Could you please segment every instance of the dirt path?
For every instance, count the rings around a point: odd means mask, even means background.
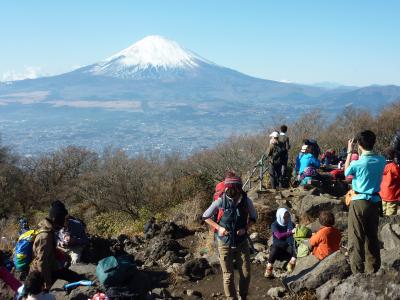
[[[192,296],[182,295],[182,291],[191,290],[197,291],[201,293],[204,299],[224,299],[222,277],[221,271],[219,273],[205,277],[203,280],[195,282],[185,282],[177,285],[171,290],[184,299],[199,299]],[[256,264],[252,264],[252,274],[248,300],[267,299],[272,299],[267,295],[267,291],[272,287],[283,286],[279,279],[266,279],[263,275],[265,270],[263,266]],[[238,282],[238,273],[235,271],[235,281]]]

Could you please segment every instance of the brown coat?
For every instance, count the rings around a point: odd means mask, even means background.
[[[52,223],[47,219],[43,219],[38,225],[40,233],[37,235],[33,244],[33,260],[31,266],[31,270],[35,270],[41,272],[43,276],[45,283],[49,287],[53,284],[52,276],[52,272],[59,269],[58,263],[56,259],[56,244],[54,231]]]

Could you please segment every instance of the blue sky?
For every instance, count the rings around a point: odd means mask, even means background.
[[[2,0],[0,4],[0,80],[25,75],[52,74],[64,72],[76,67],[93,63],[127,47],[147,35],[158,34],[174,40],[211,61],[257,77],[294,82],[309,83],[326,81],[357,85],[382,84],[400,84],[400,17],[400,1],[393,0],[379,1],[366,0],[340,1],[314,1],[300,0],[287,1],[269,0],[251,1],[194,0],[92,1],[34,1]]]

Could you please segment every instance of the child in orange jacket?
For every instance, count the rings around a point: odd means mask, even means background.
[[[328,211],[322,211],[319,216],[319,222],[323,227],[315,234],[309,240],[310,244],[313,248],[313,253],[319,260],[323,260],[323,259],[336,251],[340,249],[341,234],[339,230],[333,227],[335,223],[335,219],[333,213]]]
[[[383,213],[386,215],[396,215],[397,211],[398,204],[400,200],[400,167],[394,162],[395,152],[394,148],[390,147],[384,151],[384,155],[386,159],[386,163],[380,188],[380,195],[382,199]]]

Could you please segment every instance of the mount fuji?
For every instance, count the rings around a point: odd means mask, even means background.
[[[99,62],[60,75],[0,83],[0,130],[4,139],[16,144],[28,153],[36,153],[68,144],[81,144],[97,150],[109,144],[119,146],[133,153],[156,149],[168,151],[177,148],[186,152],[209,146],[234,133],[234,127],[240,132],[252,132],[264,124],[271,124],[275,118],[295,119],[300,114],[319,106],[328,116],[332,116],[349,104],[375,110],[390,102],[400,98],[400,86],[349,87],[336,89],[281,82],[256,78],[212,62],[170,40],[160,36],[148,36],[129,47]],[[34,142],[25,136],[28,129],[35,138]],[[233,118],[238,126],[231,126]],[[118,133],[125,133],[118,138]]]
[[[14,81],[0,86],[0,101],[8,96],[17,101],[22,93],[24,98],[41,93],[40,101],[56,105],[71,105],[77,101],[114,101],[119,104],[123,101],[135,101],[144,110],[150,102],[178,103],[191,106],[195,103],[208,103],[213,106],[218,106],[223,102],[228,105],[235,102],[240,102],[245,105],[252,104],[259,104],[284,103],[290,99],[301,104],[302,100],[309,100],[324,93],[324,89],[255,78],[225,67],[216,64],[182,47],[177,43],[160,36],[148,36],[129,47],[97,63],[60,75],[29,80]]]

